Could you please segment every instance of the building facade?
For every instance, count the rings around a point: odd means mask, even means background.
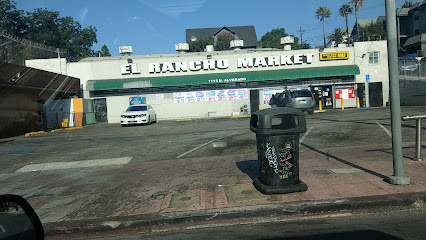
[[[130,98],[137,96],[145,97],[148,104],[152,105],[156,111],[158,119],[170,119],[220,117],[250,113],[247,108],[250,104],[250,90],[260,89],[259,96],[262,108],[268,108],[270,99],[273,93],[282,91],[286,88],[308,88],[317,96],[322,96],[322,104],[324,108],[341,108],[342,98],[345,107],[356,107],[358,97],[362,106],[380,107],[386,105],[389,100],[387,49],[386,41],[375,41],[373,42],[356,42],[354,46],[322,49],[284,50],[259,49],[212,52],[183,53],[139,56],[135,55],[112,57],[87,58],[75,63],[66,63],[66,74],[80,79],[82,85],[84,98],[105,101],[108,123],[118,123],[122,112],[126,110],[129,105]],[[28,63],[34,67],[43,66],[43,60],[35,60]]]

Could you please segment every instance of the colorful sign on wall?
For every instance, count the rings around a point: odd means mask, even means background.
[[[203,91],[191,92],[175,93],[173,94],[174,98],[174,103],[183,103],[200,102],[223,101],[240,99],[248,99],[248,91],[245,89],[230,89],[228,90],[219,90]]]
[[[355,91],[353,86],[336,86],[335,93],[335,98],[338,99],[351,99],[355,98]]]
[[[130,106],[135,105],[144,104],[146,103],[146,99],[145,97],[137,96],[135,97],[129,97],[129,104]]]

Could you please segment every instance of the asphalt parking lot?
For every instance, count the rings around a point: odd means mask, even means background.
[[[256,136],[249,128],[250,118],[221,118],[217,119],[195,119],[188,121],[161,121],[151,125],[133,126],[124,128],[117,124],[99,124],[86,126],[82,129],[68,130],[27,137],[22,136],[9,139],[0,139],[0,151],[2,166],[0,173],[10,173],[30,164],[108,159],[129,157],[133,161],[143,161],[172,160],[178,158],[199,157],[227,155],[249,153],[256,153]],[[389,108],[375,108],[367,110],[357,110],[353,109],[341,110],[328,110],[323,113],[317,113],[312,116],[306,115],[307,123],[307,132],[301,135],[303,142],[302,147],[310,147],[318,149],[348,146],[376,144],[391,144],[390,129],[390,115]],[[415,121],[402,122],[403,144],[413,144],[415,140]],[[419,107],[402,107],[402,115],[418,115],[426,113],[426,106]],[[423,140],[426,132],[423,126]]]

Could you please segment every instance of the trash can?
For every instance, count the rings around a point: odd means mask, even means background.
[[[259,173],[259,177],[254,180],[254,186],[261,192],[265,194],[276,194],[306,191],[308,186],[299,180],[299,141],[300,133],[306,132],[306,125],[304,113],[296,109],[284,107],[277,107],[256,111],[251,116],[250,129],[256,133]]]

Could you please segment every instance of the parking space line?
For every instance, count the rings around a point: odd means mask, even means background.
[[[308,130],[308,131],[305,132],[305,133],[299,141],[299,143],[302,143],[303,141],[313,128],[314,127],[310,127]]]
[[[178,159],[198,149],[204,146],[214,142],[221,139],[237,134],[237,132],[235,132],[230,134],[229,134],[225,136],[217,138],[208,142],[198,146],[180,155],[176,157]]]
[[[376,122],[387,134],[389,137],[392,137],[392,133],[381,124],[378,122]]]

